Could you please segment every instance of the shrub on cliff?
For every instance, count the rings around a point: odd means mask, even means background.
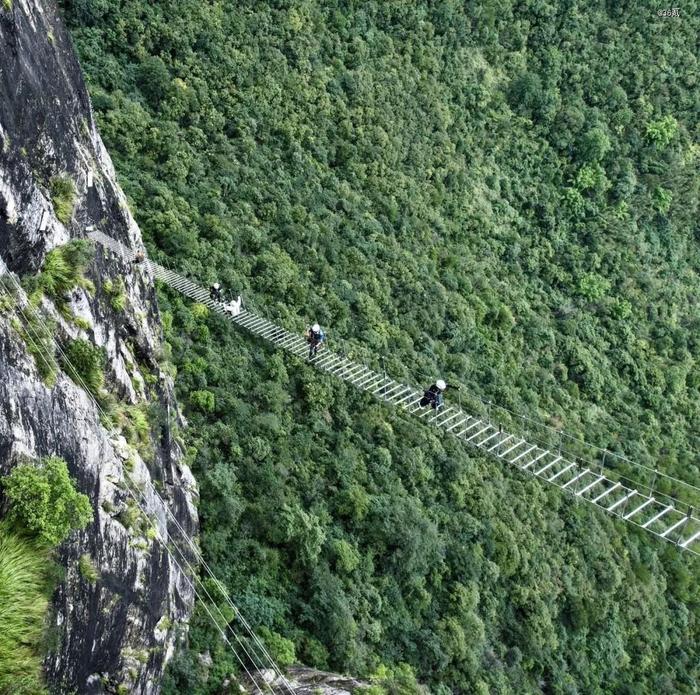
[[[105,357],[103,349],[85,340],[79,339],[71,341],[65,349],[64,367],[68,375],[78,384],[85,387],[93,396],[97,397],[104,382],[104,367]]]
[[[67,538],[71,531],[84,528],[92,519],[92,511],[88,497],[76,490],[74,483],[69,475],[66,463],[63,459],[56,457],[48,457],[41,460],[38,465],[31,463],[21,464],[14,468],[11,473],[0,481],[10,503],[7,518],[20,528],[36,535],[40,540],[52,545],[57,545]]]
[[[46,255],[41,272],[37,275],[23,278],[22,284],[32,303],[35,307],[39,305],[44,295],[53,301],[61,313],[69,320],[73,318],[69,310],[69,294],[77,287],[81,287],[91,293],[94,292],[94,284],[84,276],[84,272],[93,254],[93,247],[87,240],[73,240],[52,250]]]

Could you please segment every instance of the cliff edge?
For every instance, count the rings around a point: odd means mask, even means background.
[[[86,282],[60,297],[34,294],[34,309],[30,309],[28,285],[45,269],[52,253],[98,229],[130,246],[141,246],[141,237],[116,180],[113,166],[99,136],[77,58],[54,3],[49,0],[7,0],[0,4],[0,273],[13,300],[0,313],[0,475],[6,474],[18,463],[55,455],[64,458],[80,491],[90,496],[94,517],[92,524],[59,546],[56,557],[66,572],[53,596],[50,614],[50,647],[44,663],[50,691],[90,693],[114,692],[155,693],[179,631],[184,630],[195,600],[189,578],[182,569],[184,548],[158,541],[179,525],[190,535],[197,534],[196,487],[177,441],[179,417],[151,276],[101,249],[94,249],[84,271]],[[99,347],[103,359],[102,406],[69,376],[60,349],[75,343]],[[50,379],[41,369],[41,359],[55,361],[56,368]],[[31,338],[39,333],[41,340],[42,358]]]

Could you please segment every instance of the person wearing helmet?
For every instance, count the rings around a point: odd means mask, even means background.
[[[237,316],[241,313],[242,299],[240,295],[239,295],[236,300],[232,300],[225,304],[224,305],[223,310],[231,316],[233,317]]]
[[[439,379],[424,392],[424,395],[420,402],[421,407],[430,406],[436,410],[444,404],[444,392],[447,387],[446,381]]]
[[[305,334],[309,347],[309,360],[317,354],[319,346],[325,341],[325,334],[318,323],[315,323],[308,328]]]
[[[216,281],[210,288],[210,298],[213,300],[218,302],[222,301],[222,292],[220,284]]]

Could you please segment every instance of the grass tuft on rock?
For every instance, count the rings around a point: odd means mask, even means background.
[[[55,213],[57,218],[65,225],[69,223],[71,219],[75,205],[76,189],[72,180],[63,176],[52,177],[50,185],[51,198]]]
[[[44,632],[44,624],[50,589],[47,573],[47,564],[49,560],[49,552],[46,546],[38,541],[17,533],[5,522],[0,524],[0,627],[0,693],[34,695],[47,692],[43,682],[40,646]]]

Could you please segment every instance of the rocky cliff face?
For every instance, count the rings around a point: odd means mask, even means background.
[[[17,307],[0,312],[0,474],[4,474],[20,460],[53,455],[64,457],[79,487],[92,501],[95,522],[59,547],[59,561],[67,571],[54,596],[51,618],[52,647],[45,663],[48,682],[56,692],[157,692],[164,665],[171,652],[177,628],[186,621],[194,603],[190,582],[158,540],[174,530],[176,521],[190,534],[196,534],[195,486],[176,441],[177,411],[170,377],[165,373],[158,312],[151,277],[99,248],[85,273],[95,286],[95,292],[75,288],[62,312],[45,296],[37,313],[40,331],[48,318],[53,320],[59,344],[80,338],[103,347],[106,355],[106,388],[115,403],[141,418],[140,445],[130,444],[119,427],[110,426],[88,394],[61,371],[51,387],[42,378],[17,321]],[[97,132],[80,68],[52,0],[5,0],[0,5],[0,273],[26,277],[41,269],[49,251],[75,238],[83,238],[94,226],[131,247],[141,245],[140,233],[129,212],[109,158]],[[138,508],[130,492],[136,489],[145,513]],[[175,542],[169,548],[181,565]],[[21,306],[27,299],[19,291],[16,298]]]

